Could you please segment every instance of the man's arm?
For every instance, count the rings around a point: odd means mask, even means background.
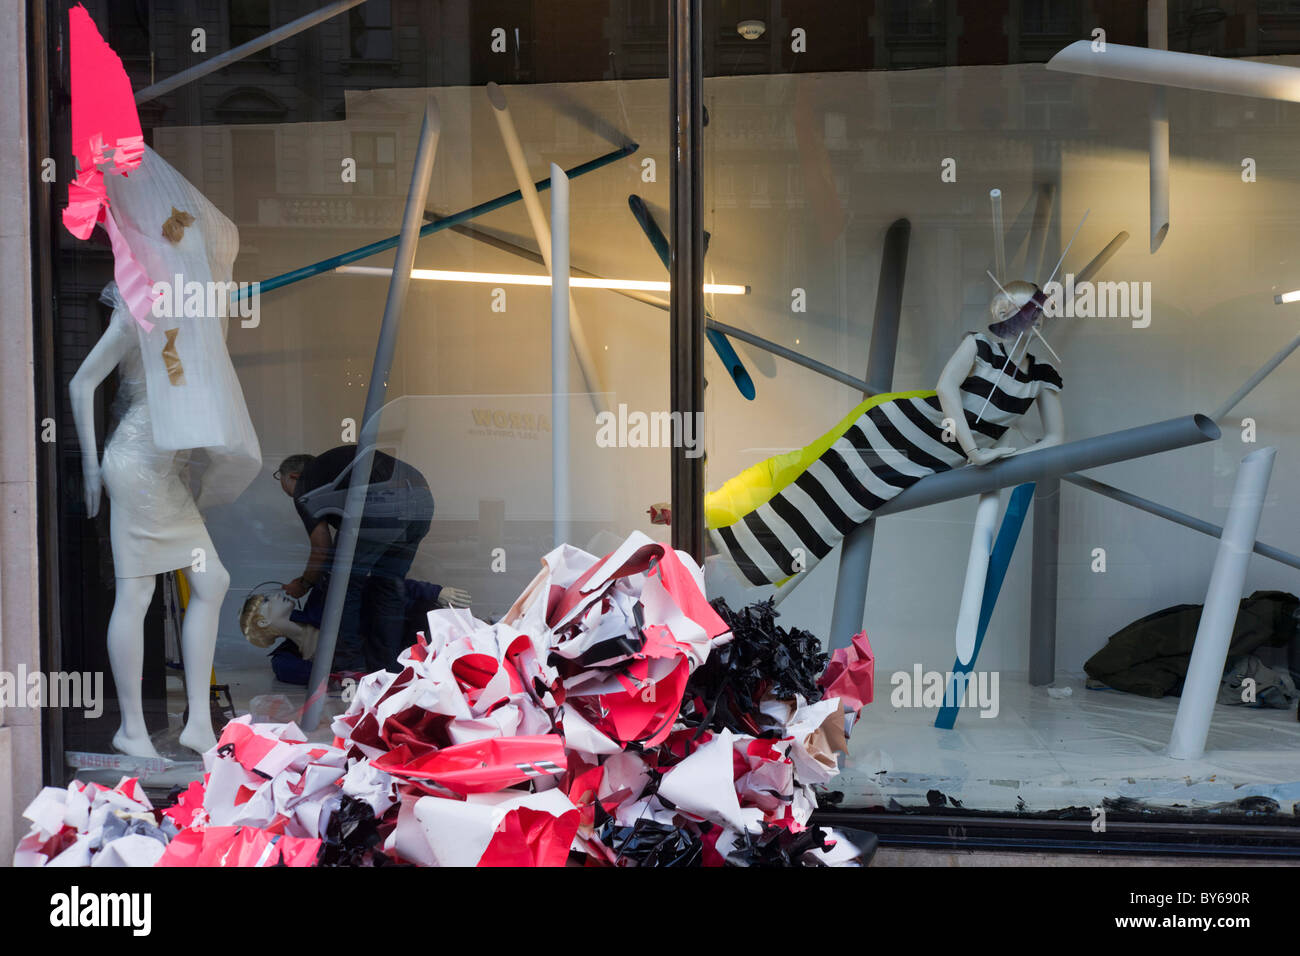
[[[309,536],[311,548],[306,568],[301,576],[286,586],[285,591],[294,597],[300,597],[317,584],[325,568],[329,565],[333,549],[333,541],[328,523],[323,520],[316,524]]]

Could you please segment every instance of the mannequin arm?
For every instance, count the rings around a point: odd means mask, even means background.
[[[1041,439],[1013,452],[1012,455],[1018,455],[1033,450],[1043,449],[1061,444],[1065,437],[1064,414],[1059,394],[1055,390],[1043,389],[1036,400],[1045,433]]]
[[[1010,449],[981,449],[977,446],[966,419],[960,396],[960,385],[971,374],[977,353],[974,337],[967,336],[942,370],[936,387],[936,391],[945,418],[951,421],[955,437],[962,451],[973,464],[982,465],[1010,454]]]
[[[72,378],[69,388],[73,418],[82,455],[85,503],[88,517],[94,517],[99,509],[101,494],[101,477],[94,416],[94,395],[96,390],[118,364],[133,344],[132,330],[121,323],[114,321],[108,327]]]

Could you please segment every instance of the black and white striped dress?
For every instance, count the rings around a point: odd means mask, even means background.
[[[894,394],[874,397],[859,406],[860,415],[839,424],[832,444],[791,481],[769,496],[758,494],[763,502],[730,525],[709,528],[714,545],[735,564],[742,576],[755,587],[776,583],[801,570],[809,570],[832,550],[846,533],[870,517],[874,510],[922,478],[966,464],[966,457],[955,439],[944,442],[944,415],[937,394],[929,391],[916,398]],[[1063,381],[1055,367],[1030,355],[1027,372],[1009,363],[1005,345],[988,333],[972,332],[977,352],[971,372],[959,388],[966,419],[978,448],[992,447],[1031,407],[1042,390],[1061,391]],[[744,473],[751,486],[755,468]]]

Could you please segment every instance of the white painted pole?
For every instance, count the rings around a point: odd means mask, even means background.
[[[1247,568],[1255,543],[1276,449],[1267,446],[1244,457],[1238,472],[1212,572],[1202,613],[1169,744],[1168,755],[1176,759],[1199,759],[1203,754],[1245,582]]]
[[[503,90],[496,83],[488,82],[486,90],[494,112],[505,149],[513,172],[540,252],[549,270],[552,265],[552,240],[537,190],[527,167],[522,148]],[[568,309],[572,342],[579,367],[597,413],[608,410],[605,400],[605,390],[585,336],[577,310],[570,297]],[[567,285],[569,273],[566,268],[564,274]]]
[[[1094,51],[1090,40],[1080,40],[1064,48],[1047,63],[1047,69],[1111,79],[1158,84],[1172,87],[1293,102],[1300,102],[1300,68],[1221,57],[1151,49],[1107,42],[1104,51]]]
[[[551,233],[553,245],[549,252],[551,275],[552,448],[554,547],[569,542],[570,503],[569,498],[569,380],[570,310],[569,279],[570,265],[569,220],[569,181],[561,167],[551,163]]]
[[[977,631],[1000,504],[999,491],[979,495],[965,579],[958,616],[955,638],[957,659],[964,665],[969,664],[974,654]]]
[[[1273,356],[1258,370],[1211,415],[1212,419],[1217,422],[1222,421],[1232,410],[1242,400],[1279,365],[1300,346],[1300,336],[1299,334]]]
[[[1165,88],[1160,87],[1152,91],[1149,121],[1149,209],[1150,253],[1154,254],[1164,241],[1170,225],[1169,172],[1170,156],[1169,152],[1170,132]],[[1150,49],[1164,51],[1168,50],[1167,0],[1148,0],[1148,43]]]
[[[998,283],[1007,281],[1006,266],[1005,236],[1001,190],[995,188],[990,191],[990,197],[992,208],[992,216],[994,235],[995,269]]]

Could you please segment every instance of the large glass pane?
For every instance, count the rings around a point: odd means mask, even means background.
[[[1212,72],[1266,53],[1295,65],[1294,5],[1169,3],[1169,49],[1225,59],[1195,61],[1169,88],[1049,68],[1044,62],[1081,40],[1083,69],[1104,73],[1128,50],[1149,46],[1143,4],[881,2],[856,4],[776,1],[708,5],[705,153],[707,268],[752,287],[748,297],[710,299],[711,318],[771,343],[729,339],[756,393],[742,395],[722,351],[708,355],[708,589],[735,606],[775,595],[782,625],[805,628],[838,648],[864,630],[875,657],[875,697],[858,714],[839,788],[843,807],[916,813],[982,811],[1062,817],[1090,826],[1096,818],[1244,820],[1246,809],[1290,824],[1297,788],[1295,558],[1251,558],[1243,587],[1225,585],[1232,648],[1206,657],[1211,686],[1179,696],[1193,651],[1212,642],[1197,626],[1216,562],[1217,539],[1065,480],[1075,471],[1215,525],[1224,525],[1244,458],[1264,446],[1277,448],[1259,538],[1294,554],[1300,535],[1290,493],[1296,444],[1293,378],[1283,366],[1219,419],[1221,431],[1187,416],[1214,413],[1295,331],[1274,295],[1297,285],[1290,226],[1300,199],[1291,103],[1201,90]],[[900,509],[956,477],[1049,458],[996,456],[1063,438],[1071,456],[1010,479],[984,503],[969,490],[915,509]],[[1075,443],[1174,419],[1167,445],[1089,456]],[[1181,703],[1186,721],[1211,717],[1207,747],[1167,750]],[[968,660],[973,682],[960,707],[944,708],[956,660]],[[999,197],[1005,266],[995,253],[993,190]],[[1061,282],[1041,321],[1030,294]],[[1170,125],[1167,167],[1159,152],[1161,95]],[[889,397],[871,406],[856,378]],[[866,520],[893,500],[899,512]]]

